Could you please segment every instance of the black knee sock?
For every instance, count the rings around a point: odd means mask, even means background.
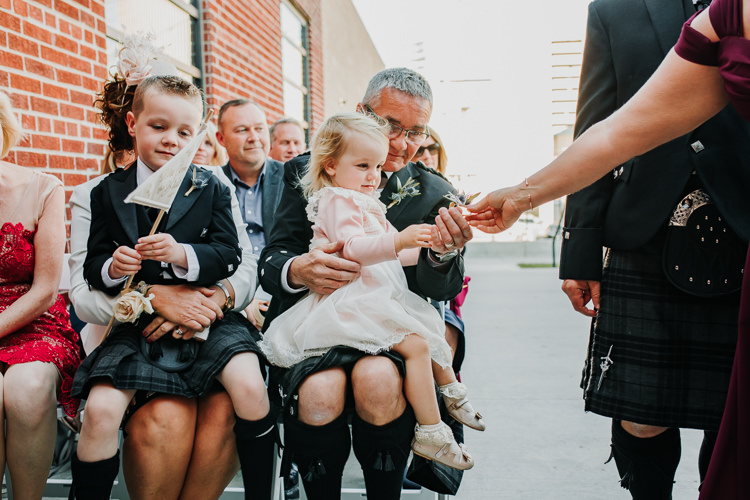
[[[704,431],[704,436],[699,453],[698,462],[700,482],[699,489],[700,490],[705,479],[711,458],[716,442],[718,434],[718,431],[709,431]]]
[[[339,498],[344,467],[350,453],[351,439],[345,414],[330,423],[322,426],[313,426],[305,424],[292,417],[286,417],[284,425],[285,461],[292,461],[297,464],[300,476],[304,485],[306,495],[309,500],[327,500]]]
[[[83,462],[78,459],[77,453],[74,453],[71,459],[71,470],[73,483],[71,489],[70,498],[81,500],[109,500],[114,481],[119,471],[119,449],[114,456],[108,459],[94,462]]]
[[[277,433],[276,424],[277,412],[272,408],[267,416],[257,421],[248,421],[235,416],[235,424],[234,429],[238,454],[240,462],[246,499],[270,500],[272,495],[273,475],[274,471],[273,462],[274,445],[277,440]]]
[[[612,454],[620,474],[622,487],[629,490],[634,500],[671,500],[675,472],[680,459],[681,447],[679,429],[669,429],[659,435],[649,438],[638,438],[625,431],[622,427],[620,421],[613,420],[612,431]]]
[[[404,472],[411,447],[411,441],[413,437],[415,422],[412,410],[408,408],[403,414],[393,421],[383,426],[376,426],[368,423],[355,415],[352,422],[353,450],[363,470],[368,498],[387,500],[388,499],[399,499],[403,482]]]

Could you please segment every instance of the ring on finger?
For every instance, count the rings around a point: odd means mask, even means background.
[[[447,248],[453,248],[455,246],[455,242],[453,241],[448,241],[450,242],[445,242],[444,245]]]
[[[179,336],[183,336],[184,334],[184,333],[179,326],[178,328],[175,329],[174,333]]]

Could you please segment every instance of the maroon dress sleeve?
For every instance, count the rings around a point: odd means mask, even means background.
[[[684,23],[681,34],[674,48],[676,53],[685,60],[698,64],[708,66],[718,66],[719,42],[713,42],[703,34],[691,27],[692,21],[699,15],[704,13],[699,11]],[[709,15],[711,14],[714,4],[710,8]],[[713,25],[713,16],[711,19]]]

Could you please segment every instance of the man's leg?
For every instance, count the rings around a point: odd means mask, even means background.
[[[612,431],[612,454],[620,474],[622,487],[629,490],[634,500],[671,500],[675,472],[680,459],[681,447],[679,429],[648,426],[630,422],[613,420]]]
[[[346,418],[343,414],[346,396],[346,374],[342,368],[337,367],[310,375],[300,386],[298,392],[298,418],[285,413],[284,426],[284,439],[287,449],[298,466],[308,500],[328,500],[340,498],[341,483],[344,466],[350,453],[351,440]]]
[[[387,499],[399,499],[403,479],[414,431],[415,419],[403,396],[403,381],[394,363],[386,357],[374,356],[361,359],[356,363],[352,372],[352,386],[354,394],[356,414],[353,420],[352,431],[354,450],[364,474],[368,498]]]

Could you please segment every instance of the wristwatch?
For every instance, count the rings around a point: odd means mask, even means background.
[[[443,263],[447,262],[455,258],[459,254],[458,250],[455,250],[442,253],[432,252],[439,263]]]
[[[221,282],[217,282],[216,285],[218,287],[222,290],[226,297],[225,302],[221,308],[225,312],[234,308],[234,301],[231,295],[225,285]]]

